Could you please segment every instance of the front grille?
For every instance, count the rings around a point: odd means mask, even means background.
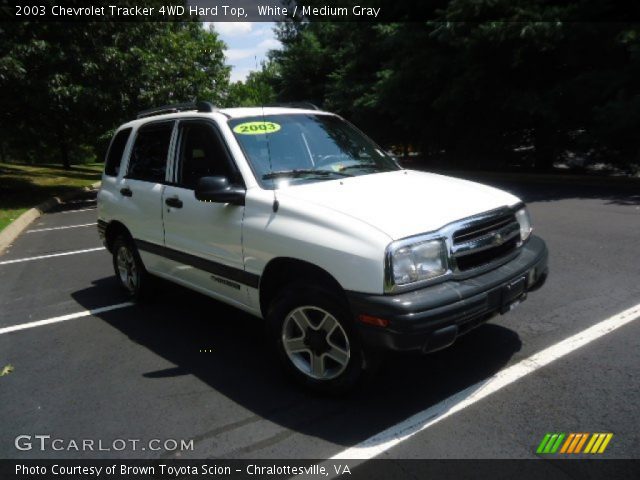
[[[474,253],[456,258],[457,267],[460,271],[464,271],[484,265],[488,264],[514,251],[517,247],[518,239],[514,238],[501,245]]]
[[[477,238],[487,233],[498,230],[513,222],[517,222],[514,213],[510,212],[509,213],[492,217],[486,220],[481,220],[455,232],[453,236],[453,244],[459,244]]]
[[[490,264],[512,253],[518,246],[520,239],[520,228],[513,211],[501,211],[481,217],[471,221],[452,234],[453,248],[452,254],[458,271],[465,271]]]

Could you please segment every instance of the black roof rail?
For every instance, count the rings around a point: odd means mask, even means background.
[[[300,101],[302,102],[293,102],[275,103],[271,103],[264,106],[268,107],[278,107],[295,108],[313,110],[322,110],[317,106],[310,102]]]
[[[212,112],[218,110],[212,103],[205,101],[198,101],[200,102],[181,103],[162,106],[144,110],[138,113],[137,118],[139,119],[162,114],[175,113],[184,111]]]

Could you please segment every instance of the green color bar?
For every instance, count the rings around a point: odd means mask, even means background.
[[[536,451],[538,453],[543,453],[544,448],[548,441],[551,436],[551,434],[549,433],[547,433],[542,440]]]
[[[562,440],[565,438],[565,434],[564,433],[560,433],[562,434],[559,434],[557,439],[555,443],[550,452],[551,453],[556,453],[561,444]]]
[[[554,433],[549,440],[546,445],[544,449],[543,453],[548,454],[546,453],[551,453],[551,449],[554,444],[555,441],[558,436],[558,434],[556,433]]]

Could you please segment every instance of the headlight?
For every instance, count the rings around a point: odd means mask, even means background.
[[[515,215],[518,222],[520,226],[520,233],[521,243],[524,243],[529,237],[532,231],[531,219],[527,208],[523,206],[523,208],[517,211]]]
[[[443,239],[433,239],[411,243],[401,241],[392,243],[387,250],[387,287],[390,289],[434,278],[447,273],[447,259],[445,243]]]

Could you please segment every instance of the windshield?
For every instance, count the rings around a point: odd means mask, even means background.
[[[274,188],[284,183],[289,184],[306,183],[395,170],[400,168],[391,157],[355,128],[340,118],[332,115],[293,114],[247,117],[230,120],[229,124],[251,165],[261,185],[266,188]]]

